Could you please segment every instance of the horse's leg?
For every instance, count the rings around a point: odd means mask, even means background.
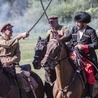
[[[45,82],[45,91],[47,98],[53,98],[53,85],[52,87],[49,83]]]

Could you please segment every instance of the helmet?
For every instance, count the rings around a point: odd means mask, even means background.
[[[90,14],[89,14],[86,12],[77,12],[74,18],[74,20],[78,22],[89,23],[91,21],[91,17]]]

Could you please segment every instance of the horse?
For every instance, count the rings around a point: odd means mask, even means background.
[[[11,75],[4,71],[2,67],[1,68],[2,64],[0,62],[0,98],[21,98],[20,95],[18,85],[17,80],[11,76]],[[38,75],[32,71],[30,71],[30,77],[33,77],[37,83],[38,85],[39,86],[35,89],[35,93],[33,92],[29,86],[30,90],[27,92],[26,93],[27,98],[38,98],[44,98],[44,93],[42,92],[44,92],[43,88],[43,84],[42,81]],[[27,68],[25,67],[21,67],[24,69],[22,70],[27,70]],[[34,93],[37,95],[36,96],[36,97],[34,95]],[[26,81],[28,82],[27,79]],[[24,79],[26,79],[25,77]],[[32,82],[31,80],[30,82]]]
[[[80,75],[79,71],[74,68],[72,62],[71,64],[69,55],[68,46],[62,42],[59,41],[55,39],[53,39],[48,43],[47,48],[47,50],[45,55],[42,61],[41,62],[41,66],[46,67],[52,68],[54,67],[56,71],[56,79],[53,89],[53,94],[54,98],[82,98],[86,97],[84,95],[86,94],[84,89],[85,87],[85,85],[80,76]],[[94,90],[94,98],[98,98],[98,85]]]
[[[1,66],[2,66],[1,61],[0,64],[0,98],[20,98],[20,96],[17,82],[15,81],[16,80],[11,77],[9,76],[11,75],[9,75],[3,70]]]
[[[41,69],[41,61],[43,58],[46,52],[47,46],[46,48],[48,41],[47,43],[47,39],[42,39],[44,38],[39,37],[37,41],[37,43],[35,47],[35,53],[33,63],[34,68],[37,69]],[[56,78],[56,74],[54,69],[45,69],[45,80],[44,89],[47,96],[47,98],[53,98],[52,90],[53,88],[54,83]]]

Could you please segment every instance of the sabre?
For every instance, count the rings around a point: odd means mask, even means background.
[[[43,10],[45,13],[45,15],[49,23],[49,19],[44,7],[42,0],[40,0]]]
[[[50,5],[52,1],[53,0],[50,0],[50,1],[46,8],[42,14],[33,26],[29,29],[27,33],[30,33],[32,29],[33,29],[43,16],[46,12],[46,11]]]
[[[44,7],[42,0],[40,0],[43,10],[45,13],[46,19],[47,17],[48,22],[53,30],[54,32],[54,28],[49,21],[49,19]]]

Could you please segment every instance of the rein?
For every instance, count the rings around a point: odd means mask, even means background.
[[[45,54],[45,57],[50,58],[52,61],[53,63],[53,61],[57,63],[54,64],[57,65],[64,60],[67,60],[69,57],[68,56],[64,58],[57,60],[57,58],[59,58],[61,50],[61,46],[60,49],[57,50],[57,52],[54,57],[52,57],[47,54]],[[64,47],[64,50],[65,48],[61,42],[58,43],[63,47]]]
[[[62,98],[66,98],[64,97],[64,92],[66,92],[66,94],[70,86],[72,85],[72,83],[73,83],[76,77],[77,73],[79,74],[81,80],[83,80],[81,79],[80,70],[77,69],[74,74],[72,76],[71,80],[70,81],[69,84],[64,89],[60,89],[57,85],[57,83],[56,86],[58,88],[58,90],[60,90],[62,92]],[[60,49],[57,51],[56,55],[54,57],[52,57],[46,54],[45,57],[50,58],[52,61],[55,61],[56,63],[55,65],[58,65],[59,63],[62,62],[63,60],[66,60],[69,59],[69,56],[66,57],[59,60],[56,59],[59,58],[60,55]],[[61,42],[59,43],[61,46],[64,47],[64,50],[66,47],[63,45],[63,43],[61,43]],[[66,91],[63,91],[66,90]],[[56,83],[56,82],[55,82]]]

